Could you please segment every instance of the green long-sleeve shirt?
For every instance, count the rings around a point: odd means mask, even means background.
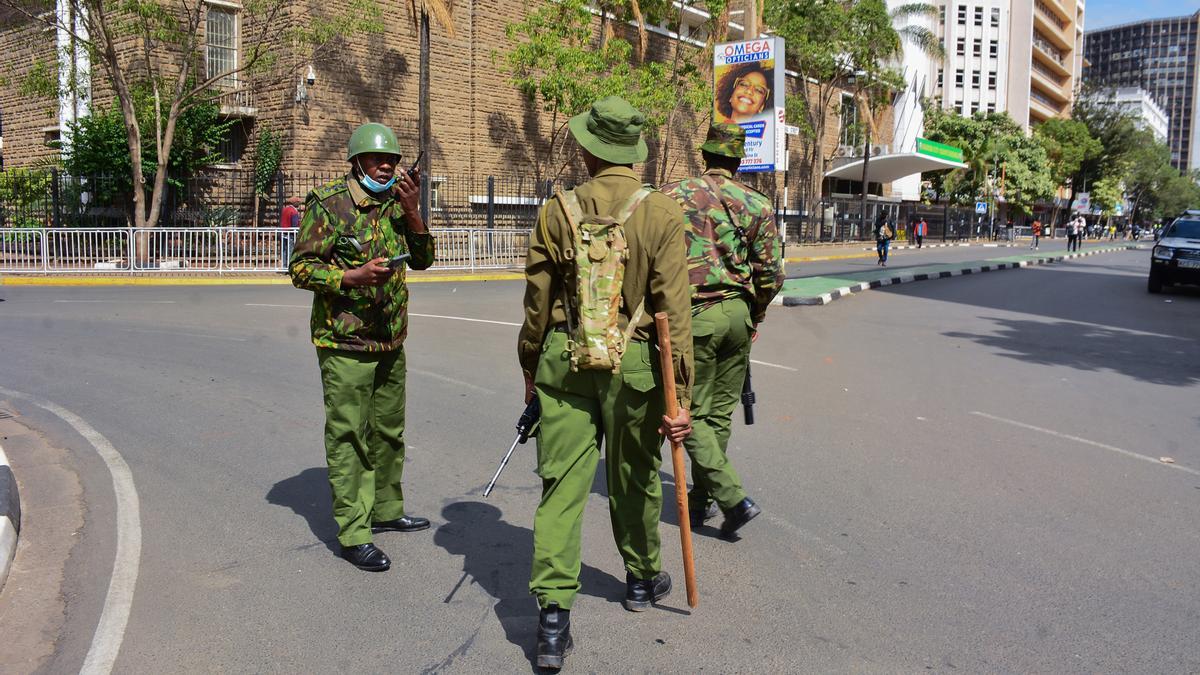
[[[379,287],[342,288],[345,271],[360,267],[373,258],[390,258],[406,252],[412,254],[406,266],[419,270],[428,268],[434,262],[435,242],[430,232],[416,233],[407,228],[402,205],[389,194],[381,201],[367,192],[351,174],[313,190],[309,195],[289,266],[294,286],[315,292],[310,323],[313,343],[317,346],[352,351],[390,351],[400,347],[406,335],[408,294],[403,265]]]
[[[651,340],[654,312],[668,313],[677,395],[681,407],[690,408],[693,367],[690,300],[682,213],[674,201],[656,191],[647,197],[624,225],[629,255],[626,263],[622,290],[623,302],[619,327],[625,331],[630,316],[645,298],[644,315],[635,328],[633,340]],[[526,265],[525,319],[518,338],[518,354],[522,370],[531,377],[535,373],[544,336],[551,327],[566,322],[563,300],[564,275],[573,274],[573,266],[561,256],[565,244],[571,240],[565,214],[557,200],[549,200],[542,208],[531,236]],[[574,190],[584,213],[613,215],[640,186],[637,175],[627,167],[611,166],[601,170],[593,179]]]

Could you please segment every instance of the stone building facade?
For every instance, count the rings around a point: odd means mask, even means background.
[[[409,160],[415,157],[418,138],[418,106],[419,32],[407,0],[377,0],[387,24],[382,33],[363,35],[320,51],[292,72],[252,76],[250,91],[222,98],[222,112],[240,121],[224,151],[228,163],[216,170],[252,169],[257,133],[268,128],[282,136],[284,175],[330,174],[346,169],[344,147],[351,130],[365,121],[380,121],[394,128]],[[524,98],[503,70],[503,52],[511,46],[504,32],[507,25],[522,18],[536,0],[518,3],[495,0],[454,3],[454,38],[435,23],[432,30],[430,69],[432,124],[431,178],[525,176],[532,172],[534,151],[543,148],[550,131],[550,120],[537,103]],[[51,31],[12,14],[0,21],[0,52],[6,54],[6,72],[0,74],[0,121],[3,125],[3,161],[6,168],[53,162],[57,152],[45,143],[57,134],[59,104],[22,94],[21,81],[42,64],[55,58]],[[709,119],[698,116],[676,126],[672,136],[651,143],[651,155],[644,169],[646,180],[678,178],[700,170],[696,150]],[[701,50],[698,40],[680,40],[663,27],[651,27],[648,58],[670,59],[674,49]],[[314,0],[289,2],[270,30],[280,36],[326,6]],[[113,99],[100,66],[93,64],[92,106],[110,106]],[[837,110],[832,110],[822,143],[825,157],[832,157],[838,146],[841,128]],[[238,14],[236,0],[207,0],[208,11]],[[782,175],[757,176],[752,180],[767,192],[782,185]],[[793,170],[791,180],[821,182],[820,171],[806,177]],[[262,28],[236,19],[242,36]],[[794,137],[791,155],[795,167],[802,149]],[[617,28],[635,43],[636,36],[628,25]],[[740,29],[733,29],[729,39],[738,39]],[[794,77],[789,77],[789,87],[800,86]],[[659,166],[668,157],[666,171]],[[890,130],[890,120],[880,126]]]

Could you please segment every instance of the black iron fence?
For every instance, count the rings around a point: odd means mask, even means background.
[[[284,199],[295,196],[303,199],[310,191],[345,174],[338,173],[278,172],[265,191],[256,190],[253,171],[214,170],[170,183],[165,189],[159,223],[163,227],[278,227]],[[12,169],[0,172],[0,227],[125,227],[130,224],[129,180],[121,176],[69,176],[55,169],[39,170]],[[531,227],[541,204],[556,189],[574,187],[580,179],[571,177],[540,181],[525,175],[472,176],[434,175],[424,180],[430,225],[445,227]]]
[[[874,241],[874,226],[881,211],[899,240],[910,240],[913,224],[921,219],[925,220],[928,226],[926,241],[956,241],[990,236],[989,222],[969,208],[940,205],[868,201],[864,220],[861,201],[853,198],[828,198],[810,203],[811,209],[802,201],[784,208],[777,204],[777,212],[781,214],[787,233],[787,242],[796,244]]]

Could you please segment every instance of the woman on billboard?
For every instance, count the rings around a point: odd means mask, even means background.
[[[718,122],[746,123],[760,117],[764,111],[773,108],[771,84],[773,61],[745,63],[730,67],[718,78],[715,94],[716,117]]]

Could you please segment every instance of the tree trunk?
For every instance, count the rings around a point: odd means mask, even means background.
[[[422,154],[421,175],[421,188],[420,209],[423,220],[428,224],[430,213],[428,180],[431,161],[431,118],[429,97],[430,93],[430,24],[428,12],[422,9],[420,20],[419,126],[419,149]]]

